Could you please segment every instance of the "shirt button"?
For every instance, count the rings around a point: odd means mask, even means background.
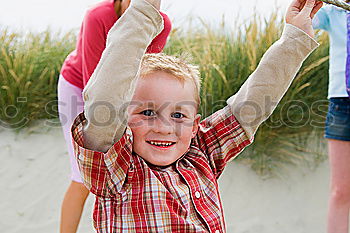
[[[199,199],[201,196],[200,192],[198,191],[195,192],[195,197]]]
[[[220,233],[220,230],[216,230],[215,233]]]

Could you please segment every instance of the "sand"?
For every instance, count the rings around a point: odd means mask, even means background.
[[[34,127],[22,130],[18,133],[7,129],[1,129],[0,134],[0,233],[45,233],[58,232],[59,226],[60,205],[69,182],[69,163],[62,134],[60,128],[47,127],[42,123]],[[226,169],[220,181],[220,188],[222,196],[228,232],[243,233],[325,233],[329,175],[327,162],[322,163],[319,167],[313,170],[297,167],[290,167],[284,177],[264,180],[259,177],[247,166],[234,161]],[[78,233],[89,233],[94,232],[91,218],[93,202],[93,197],[91,194],[86,205]]]

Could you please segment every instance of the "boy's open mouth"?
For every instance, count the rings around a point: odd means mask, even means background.
[[[172,146],[176,143],[175,142],[165,141],[155,141],[151,140],[153,141],[145,141],[149,144],[153,146],[163,148],[167,148]]]

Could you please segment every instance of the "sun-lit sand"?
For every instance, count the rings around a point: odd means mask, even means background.
[[[0,229],[0,233],[49,233],[58,232],[59,224],[60,206],[65,190],[69,183],[69,164],[62,134],[60,128],[48,128],[41,124],[33,128],[22,130],[18,133],[8,130],[0,130]],[[228,232],[241,233],[320,233],[325,232],[325,227],[328,192],[328,165],[327,161],[313,171],[303,168],[290,167],[284,178],[276,179],[262,180],[247,166],[234,161],[229,165],[220,181],[220,185],[224,206]],[[93,233],[91,214],[94,198],[90,196],[86,205],[86,209],[79,229],[80,233]]]

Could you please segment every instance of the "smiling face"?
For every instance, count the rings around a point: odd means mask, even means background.
[[[180,80],[172,75],[161,71],[156,71],[139,78],[133,98],[133,103],[129,106],[128,111],[129,115],[128,120],[128,124],[132,131],[133,135],[133,148],[134,152],[153,165],[162,166],[166,166],[172,164],[184,154],[188,150],[192,138],[196,135],[200,118],[197,114],[197,102],[195,99],[195,86],[190,80]]]

